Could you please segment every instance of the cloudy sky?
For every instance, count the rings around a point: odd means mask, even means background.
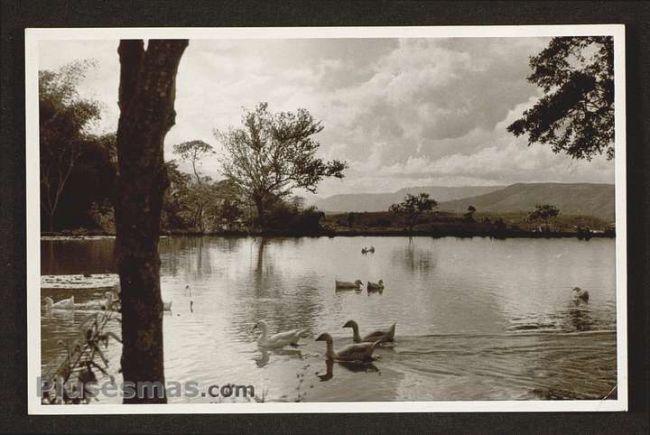
[[[529,74],[528,58],[541,50],[548,42],[547,38],[432,38],[414,39],[192,40],[181,61],[177,80],[176,123],[165,140],[166,159],[173,159],[172,146],[183,141],[201,139],[221,150],[212,130],[239,126],[243,107],[250,108],[265,100],[273,111],[307,108],[326,127],[319,135],[321,157],[347,160],[350,166],[344,180],[326,180],[319,187],[320,197],[340,193],[395,191],[404,187],[430,185],[482,185],[545,181],[564,182],[614,182],[614,164],[603,159],[585,162],[554,154],[543,145],[526,146],[525,138],[514,138],[505,128],[542,94],[524,78]],[[116,131],[119,113],[117,99],[119,78],[118,41],[47,41],[39,45],[39,69],[55,69],[76,59],[95,59],[97,63],[80,86],[81,95],[99,100],[103,107],[103,119],[93,128],[98,132]],[[216,158],[203,160],[201,171],[220,179]]]

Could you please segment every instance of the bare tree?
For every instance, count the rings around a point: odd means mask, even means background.
[[[122,306],[122,332],[123,346],[121,363],[124,383],[148,383],[154,390],[150,396],[124,397],[124,403],[165,403],[162,322],[163,306],[160,293],[160,262],[158,246],[163,195],[169,183],[164,157],[163,141],[166,134],[175,122],[175,80],[180,59],[188,44],[188,40],[150,40],[146,49],[142,40],[121,40],[118,50],[121,67],[119,95],[120,116],[117,135],[118,161],[119,171],[115,209],[117,239],[115,249],[120,278]]]

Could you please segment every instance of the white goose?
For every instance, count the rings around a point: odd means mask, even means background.
[[[261,320],[254,325],[253,330],[260,329],[261,333],[260,337],[257,340],[258,345],[263,348],[270,349],[276,349],[281,348],[287,345],[297,346],[299,339],[304,336],[307,331],[306,329],[296,329],[278,333],[268,336],[268,326],[265,321]]]
[[[69,298],[60,300],[61,301],[54,302],[52,298],[48,297],[45,297],[46,308],[48,311],[55,310],[74,310],[75,306],[74,301],[74,295]]]
[[[96,301],[83,303],[74,304],[76,309],[89,310],[104,310],[108,311],[113,309],[113,304],[115,300],[113,292],[108,291],[104,293],[105,299],[100,301]]]

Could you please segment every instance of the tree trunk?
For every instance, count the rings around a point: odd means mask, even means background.
[[[154,385],[154,391],[146,391],[144,396],[124,397],[124,403],[166,403],[162,328],[163,310],[160,292],[160,261],[158,249],[163,194],[169,183],[163,153],[163,139],[175,121],[175,81],[178,65],[184,50],[188,44],[188,40],[150,40],[145,51],[143,40],[121,40],[118,50],[121,67],[119,95],[120,116],[117,135],[118,161],[117,199],[115,205],[116,237],[115,252],[120,278],[122,317],[122,334],[123,346],[121,364],[125,385]]]
[[[48,211],[48,230],[49,232],[53,232],[54,230],[54,218],[55,220],[54,210],[50,210],[52,211]]]
[[[258,227],[259,225],[260,229],[264,230],[266,225],[265,218],[264,202],[263,198],[259,197],[254,198],[257,214]]]

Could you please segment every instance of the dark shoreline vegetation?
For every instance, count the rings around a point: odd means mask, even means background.
[[[616,236],[613,226],[599,219],[586,216],[558,216],[553,224],[548,226],[528,221],[526,213],[485,214],[477,213],[470,219],[463,215],[445,212],[433,212],[421,216],[411,231],[401,217],[389,212],[367,212],[363,213],[319,214],[318,219],[311,219],[309,225],[283,226],[276,222],[275,226],[266,230],[254,229],[224,229],[216,231],[201,231],[196,229],[178,228],[162,229],[161,236],[214,236],[235,237],[254,236],[277,237],[327,237],[382,236],[389,237],[404,236],[427,237],[490,237],[499,239],[504,238],[576,238],[588,240],[590,238],[612,238]],[[77,228],[79,229],[40,233],[44,237],[60,237],[79,238],[99,236],[115,236],[114,232],[97,229]]]

